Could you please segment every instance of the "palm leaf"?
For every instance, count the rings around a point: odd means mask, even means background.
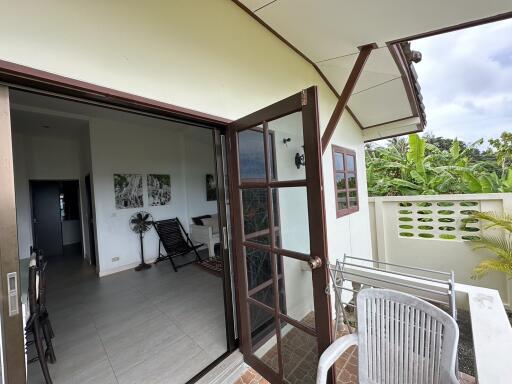
[[[504,236],[496,235],[483,235],[479,239],[472,242],[474,244],[473,248],[474,250],[481,249],[486,249],[495,253],[498,258],[505,261],[512,262],[512,241]]]
[[[485,229],[496,228],[500,228],[512,233],[512,214],[507,213],[487,212],[478,212],[471,216],[486,222]]]
[[[502,261],[495,259],[486,259],[479,264],[474,268],[473,273],[471,277],[474,279],[480,279],[488,273],[492,271],[500,272],[504,273],[512,278],[512,262],[504,263]]]

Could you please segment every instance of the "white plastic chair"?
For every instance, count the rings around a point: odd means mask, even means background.
[[[409,383],[414,384],[452,384],[459,383],[455,374],[455,365],[459,332],[455,320],[442,310],[427,302],[411,295],[391,290],[368,288],[360,291],[357,297],[357,306],[358,328],[357,333],[344,336],[338,339],[323,352],[319,361],[317,376],[317,384],[326,384],[328,371],[342,354],[352,345],[358,345],[358,379],[360,384]]]

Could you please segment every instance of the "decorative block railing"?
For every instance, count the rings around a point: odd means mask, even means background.
[[[481,224],[478,219],[472,217],[473,214],[481,211],[481,206],[479,201],[464,201],[437,200],[433,201],[408,201],[396,202],[396,209],[398,216],[398,236],[411,238],[418,237],[423,239],[444,240],[458,240],[463,241],[478,239],[481,232]]]
[[[456,282],[498,290],[504,302],[512,304],[512,281],[508,281],[503,274],[492,273],[480,280],[470,279],[474,268],[481,260],[495,256],[484,250],[474,251],[471,240],[481,237],[486,231],[484,224],[473,218],[472,214],[479,211],[512,212],[512,193],[496,194],[444,195],[369,197],[370,226],[372,241],[372,257],[380,261],[445,271],[454,270]]]

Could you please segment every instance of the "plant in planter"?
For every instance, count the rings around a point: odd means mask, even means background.
[[[474,268],[472,278],[477,279],[481,278],[491,271],[496,271],[504,273],[510,278],[512,278],[512,215],[508,213],[480,212],[473,215],[473,218],[481,220],[485,223],[484,229],[500,229],[502,233],[490,234],[485,234],[472,241],[473,249],[486,249],[494,253],[497,257],[484,260]]]

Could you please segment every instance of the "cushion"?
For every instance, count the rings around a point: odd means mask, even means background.
[[[202,220],[204,226],[208,226],[212,228],[212,234],[218,234],[219,232],[219,226],[217,218],[212,217],[210,218],[206,218]]]
[[[193,217],[192,220],[194,224],[199,225],[204,225],[203,220],[203,219],[210,218],[211,218],[211,215],[202,215],[204,216]]]

